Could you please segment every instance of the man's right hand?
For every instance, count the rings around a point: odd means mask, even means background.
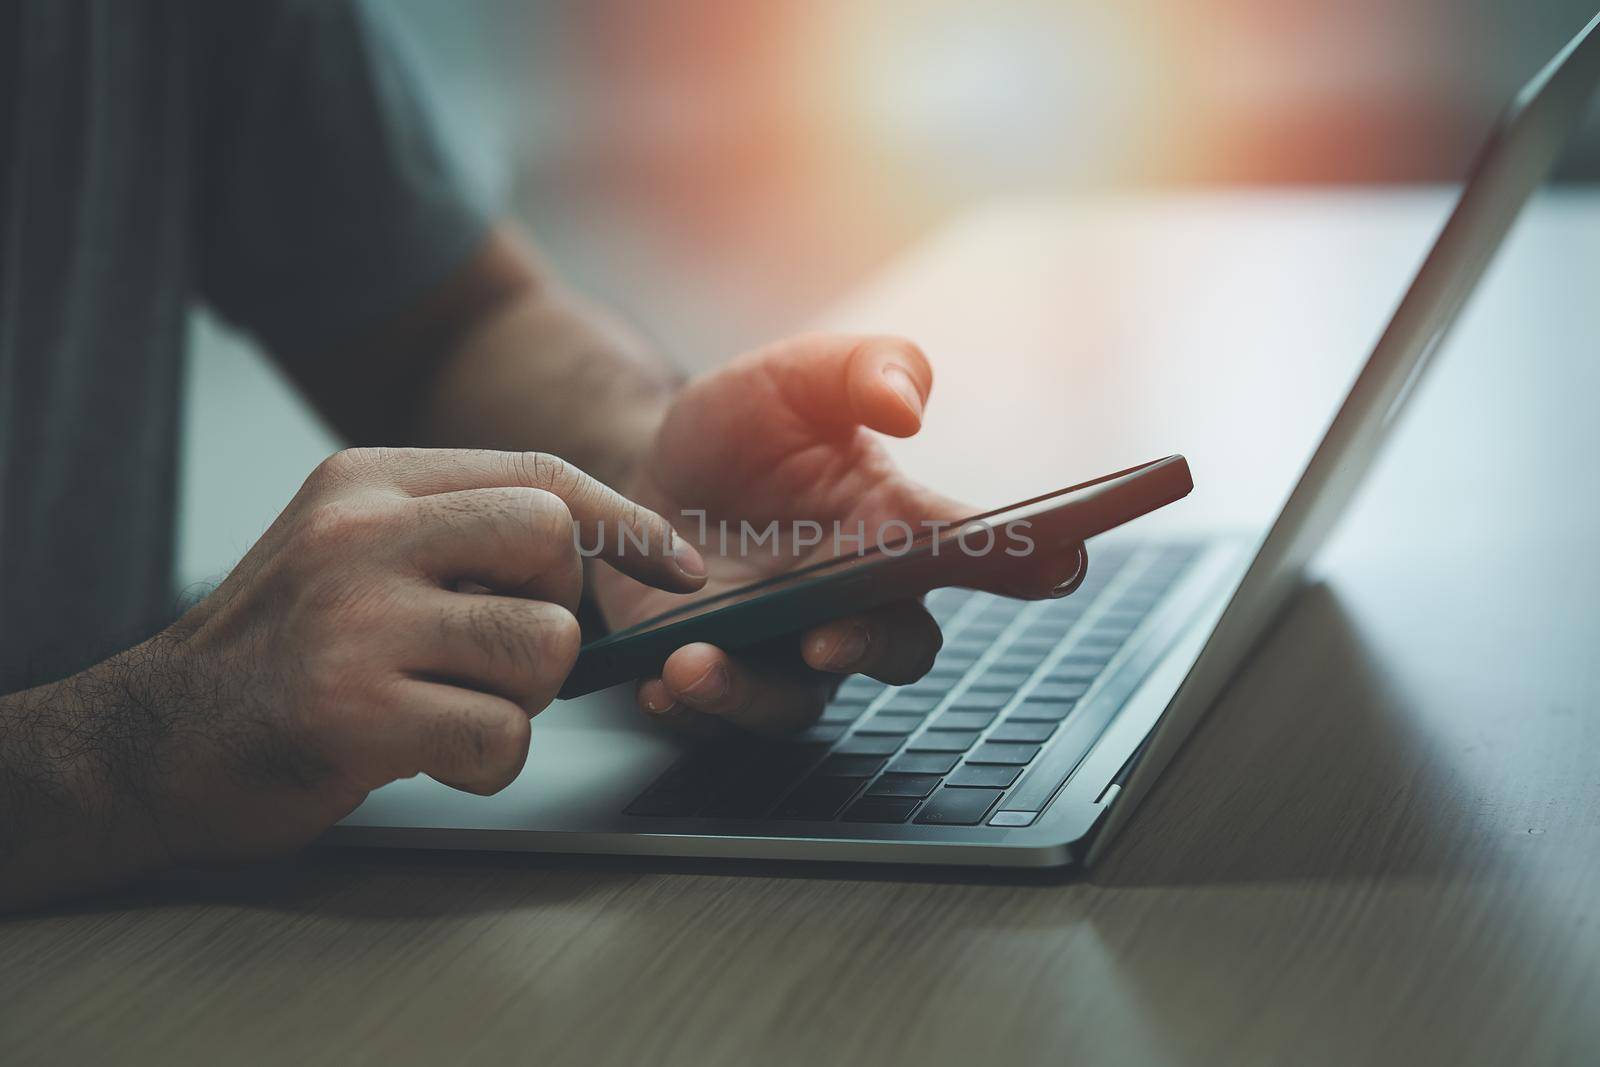
[[[420,773],[473,793],[493,793],[514,779],[527,757],[530,718],[555,698],[581,644],[576,612],[584,578],[574,522],[586,552],[603,543],[601,559],[658,588],[689,593],[704,584],[704,562],[664,521],[554,456],[480,451],[359,449],[338,453],[320,466],[273,525],[216,590],[163,634],[71,680],[25,694],[34,713],[60,721],[53,735],[73,742],[55,761],[71,780],[58,783],[82,813],[103,812],[106,837],[127,819],[143,822],[110,851],[132,851],[123,867],[267,854],[304,843],[352,810],[374,787]],[[83,835],[61,825],[57,846],[83,846]],[[160,847],[134,849],[132,839],[148,834]]]

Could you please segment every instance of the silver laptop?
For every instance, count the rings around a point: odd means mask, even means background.
[[[421,778],[385,786],[327,835],[329,844],[1009,867],[1053,867],[1092,862],[1113,838],[1297,586],[1304,567],[1350,500],[1396,417],[1525,203],[1581,121],[1600,76],[1598,16],[1520,92],[1486,145],[1450,217],[1280,513],[1262,536],[1186,543],[1092,542],[1090,578],[1066,600],[1029,604],[961,590],[940,590],[928,599],[945,630],[946,644],[930,676],[898,689],[858,677],[846,682],[817,725],[785,741],[733,740],[694,744],[652,730],[634,708],[631,692],[610,692],[554,705],[535,720],[532,754],[520,779],[494,798],[472,797]]]

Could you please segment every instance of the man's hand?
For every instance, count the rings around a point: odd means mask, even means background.
[[[42,817],[23,823],[15,810],[0,825],[0,901],[13,903],[118,880],[163,862],[260,855],[304,843],[353,809],[374,787],[420,773],[473,793],[493,793],[514,779],[527,757],[530,718],[552,701],[577,656],[582,565],[573,523],[587,552],[607,530],[607,557],[638,582],[682,594],[703,585],[704,563],[661,519],[561,461],[541,454],[442,450],[352,450],[328,459],[219,588],[164,634],[73,679],[11,698],[0,711],[0,737],[27,740],[27,767],[0,768],[15,791],[52,806]],[[620,526],[634,531],[625,553],[617,553]]]
[[[904,522],[920,534],[922,522],[955,522],[976,512],[912,482],[898,472],[875,435],[907,436],[918,432],[932,384],[932,368],[915,344],[893,337],[806,335],[770,346],[690,384],[675,401],[627,492],[675,522],[683,536],[697,540],[710,569],[707,595],[830,557],[835,522],[847,537],[865,529],[869,549],[886,529],[891,545]],[[937,625],[920,603],[906,602],[812,629],[785,658],[741,662],[709,644],[692,644],[671,655],[659,679],[644,680],[637,693],[642,708],[668,721],[692,725],[709,715],[763,732],[792,730],[814,720],[841,674],[861,672],[897,685],[915,681],[931,668],[942,640]],[[625,627],[674,606],[678,600],[616,574],[596,573],[594,586],[602,612],[613,627]],[[1048,596],[1074,578],[1080,565],[1075,546],[1039,545],[1034,563],[1011,573],[997,592],[1032,598]],[[779,542],[741,551],[740,522],[759,532],[778,522]],[[795,521],[818,524],[821,543],[798,545],[790,535]],[[722,529],[728,530],[728,551],[722,551]]]

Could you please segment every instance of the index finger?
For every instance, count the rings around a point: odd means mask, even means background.
[[[706,566],[696,547],[677,535],[669,520],[635,502],[559,457],[544,453],[464,449],[384,449],[375,462],[376,474],[399,490],[416,497],[475,489],[516,486],[545,490],[560,498],[574,517],[581,554],[602,559],[620,571],[652,586],[679,593],[697,590],[706,582]]]

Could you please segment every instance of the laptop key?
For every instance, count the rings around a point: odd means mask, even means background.
[[[1063,661],[1050,669],[1045,678],[1048,682],[1060,682],[1065,683],[1093,681],[1103,670],[1103,663],[1076,663]]]
[[[877,773],[886,762],[883,758],[874,756],[833,754],[827,757],[815,772],[817,776],[847,778],[868,778]]]
[[[860,787],[860,782],[854,779],[815,777],[804,782],[779,805],[773,814],[779,819],[832,820],[853,797]]]
[[[704,796],[686,793],[650,792],[638,797],[624,809],[624,814],[634,816],[669,817],[686,817],[694,815],[705,802]]]
[[[868,797],[858,801],[847,810],[842,817],[844,821],[874,823],[904,823],[920,802],[917,798]]]
[[[1005,791],[998,789],[964,788],[943,787],[926,803],[918,814],[915,821],[919,824],[954,825],[976,825],[980,823]]]
[[[1000,827],[1025,827],[1032,824],[1037,817],[1037,813],[1018,811],[1003,810],[996,813],[989,821],[989,826]]]
[[[753,794],[775,789],[780,792],[804,776],[822,754],[817,749],[807,746],[784,746],[763,742],[757,747],[727,749],[723,758],[728,760],[730,791],[748,791]]]
[[[888,756],[899,750],[904,739],[898,736],[880,735],[855,735],[833,748],[832,752],[836,755],[861,756]]]
[[[955,767],[960,758],[958,754],[913,752],[909,752],[892,760],[886,769],[886,773],[925,774],[944,775]]]
[[[976,690],[969,689],[951,703],[951,708],[955,710],[982,709],[997,709],[1007,704],[1013,697],[1014,691]]]
[[[986,742],[968,755],[967,762],[975,764],[996,764],[1020,766],[1029,763],[1038,753],[1040,746],[1036,744],[1028,744],[1001,742]]]
[[[857,675],[846,679],[841,685],[835,699],[841,702],[868,703],[882,693],[886,687],[884,683]]]
[[[884,714],[879,712],[858,726],[858,733],[865,734],[893,735],[904,736],[913,732],[921,726],[922,720],[919,716]]]
[[[968,764],[961,767],[949,776],[945,783],[947,786],[961,787],[1008,788],[1021,773],[1022,768],[1017,766],[987,765],[976,765]]]
[[[936,730],[982,730],[992,722],[996,713],[992,711],[964,710],[951,710],[940,714],[930,722],[930,728]]]
[[[973,688],[980,689],[1013,692],[1027,682],[1031,672],[1025,671],[1004,671],[991,668],[979,675],[973,684]]]
[[[979,731],[929,731],[919,736],[908,745],[908,750],[914,752],[964,752],[976,742]]]
[[[1037,685],[1029,694],[1030,698],[1046,700],[1076,700],[1087,692],[1090,683],[1082,681],[1060,682],[1045,681]]]
[[[910,775],[900,774],[885,774],[875,781],[865,795],[873,797],[895,797],[920,799],[930,794],[940,783],[940,776],[935,774]]]
[[[865,705],[845,704],[831,704],[825,708],[820,721],[824,723],[849,723],[859,718],[865,712]]]
[[[988,736],[988,740],[1003,742],[1041,743],[1049,739],[1057,727],[1057,723],[1049,721],[1036,722],[1032,721],[1013,721],[1007,720],[996,727]]]
[[[830,745],[844,735],[845,724],[829,723],[817,723],[802,731],[779,738],[776,743],[787,745],[803,746]]]
[[[894,713],[924,714],[934,708],[942,698],[940,694],[899,692],[888,699],[883,706],[877,709],[881,712]]]
[[[1115,619],[1104,617],[1096,623],[1095,632],[1096,636],[1124,641],[1132,634],[1137,627],[1137,622],[1124,619]]]
[[[794,777],[785,775],[774,777],[759,776],[743,779],[711,803],[701,814],[709,817],[741,819],[761,818],[793,784]]]
[[[1049,722],[1059,722],[1069,716],[1076,705],[1076,701],[1049,701],[1030,698],[1024,700],[1020,705],[1007,714],[1006,722],[1042,721]]]
[[[719,780],[725,780],[732,777],[737,765],[728,760],[718,758],[716,749],[708,749],[686,755],[661,774],[652,786],[652,790],[678,791]]]

